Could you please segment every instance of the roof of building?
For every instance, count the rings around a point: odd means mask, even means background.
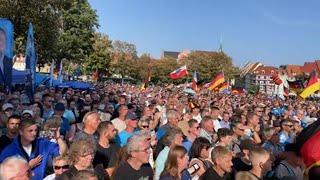
[[[264,75],[271,76],[278,73],[278,68],[271,66],[260,66],[254,70],[253,73],[257,75]]]
[[[171,58],[178,59],[178,57],[180,53],[181,52],[169,51],[164,51],[163,54],[163,58]]]

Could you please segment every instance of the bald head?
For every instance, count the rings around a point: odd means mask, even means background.
[[[8,157],[8,158],[4,160],[0,167],[0,179],[3,180],[15,179],[24,180],[28,180],[30,179],[30,175],[29,171],[30,169],[27,161],[21,157],[19,156],[11,156],[13,157]]]

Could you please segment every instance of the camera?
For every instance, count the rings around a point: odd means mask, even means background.
[[[192,165],[192,166],[187,169],[187,170],[189,173],[191,175],[198,171],[200,168],[200,166],[196,163]]]

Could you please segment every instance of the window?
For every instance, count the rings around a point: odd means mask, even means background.
[[[262,74],[265,74],[265,72],[266,71],[262,70]]]
[[[271,74],[274,74],[274,71],[272,69]]]

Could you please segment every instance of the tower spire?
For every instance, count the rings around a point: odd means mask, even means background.
[[[222,36],[220,36],[219,45],[219,52],[223,52],[222,38]]]

